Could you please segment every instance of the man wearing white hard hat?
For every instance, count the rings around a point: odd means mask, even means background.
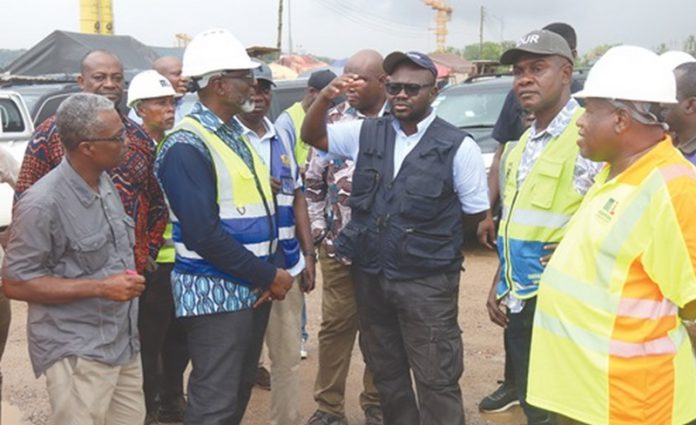
[[[165,231],[165,245],[161,248],[156,261],[152,260],[145,272],[146,288],[140,298],[138,322],[141,345],[141,357],[143,365],[143,386],[147,414],[145,424],[157,424],[159,380],[160,360],[165,358],[169,353],[163,347],[173,314],[173,303],[169,276],[173,267],[174,254],[171,242],[171,227],[170,223]],[[127,104],[141,120],[141,125],[156,145],[162,141],[166,132],[174,126],[175,98],[176,93],[169,81],[155,70],[147,70],[136,75],[132,80],[129,87]],[[171,261],[162,260],[168,253]]]
[[[242,129],[233,118],[237,113],[253,111],[252,97],[255,80],[252,70],[259,65],[252,62],[241,43],[228,31],[214,28],[197,35],[185,49],[182,76],[191,78],[196,85],[199,99],[192,111],[163,141],[158,154],[156,169],[170,206],[176,256],[172,277],[175,311],[185,328],[193,368],[189,380],[185,424],[190,425],[240,424],[250,396],[272,300],[283,300],[294,279],[287,271],[273,264],[278,244],[275,208],[270,181],[270,170],[242,134]]]
[[[660,59],[674,74],[676,82],[678,103],[665,109],[665,121],[669,126],[674,143],[686,158],[696,165],[696,59],[687,53],[670,51],[661,55]]]
[[[696,194],[696,173],[693,167],[674,147],[659,116],[659,104],[676,104],[675,81],[670,70],[660,65],[657,55],[647,49],[631,46],[618,46],[609,50],[590,71],[583,90],[575,95],[586,102],[585,112],[578,120],[579,136],[578,143],[582,156],[607,163],[568,226],[566,234],[541,276],[532,339],[527,402],[556,413],[556,419],[562,423],[661,424],[684,424],[696,419],[696,364],[688,329],[693,329],[696,317]]]

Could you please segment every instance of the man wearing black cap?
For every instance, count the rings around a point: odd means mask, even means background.
[[[488,175],[489,199],[491,203],[491,211],[495,210],[500,200],[500,163],[503,150],[508,142],[516,142],[533,121],[534,115],[523,109],[513,89],[510,89],[499,115],[492,133],[492,137],[499,142]],[[499,387],[490,394],[483,398],[479,404],[479,410],[483,412],[498,412],[506,410],[519,402],[514,378],[506,347],[506,356],[504,378]],[[543,29],[556,33],[563,37],[569,45],[573,58],[577,57],[577,34],[571,25],[560,22],[556,22],[546,25]],[[491,213],[478,226],[478,237],[480,242],[490,249],[494,249],[496,234],[496,227]],[[571,94],[582,89],[582,84],[576,80],[571,83]]]
[[[462,259],[461,250],[464,236],[463,221],[479,222],[488,209],[485,170],[479,148],[467,134],[436,117],[431,105],[438,92],[435,84],[437,70],[426,54],[394,52],[385,59],[383,67],[389,76],[386,85],[391,116],[327,126],[324,118],[331,99],[362,83],[356,75],[343,75],[323,89],[308,112],[302,130],[303,140],[336,156],[350,158],[356,161],[350,205],[352,218],[336,240],[337,255],[351,262],[360,329],[360,344],[380,395],[385,424],[437,424],[457,425],[465,423],[459,379],[463,371],[463,349],[457,318],[459,279]],[[415,378],[418,395],[417,401],[412,388],[411,371]]]
[[[513,66],[513,89],[522,107],[534,114],[535,120],[516,145],[507,147],[501,167],[502,183],[502,213],[497,240],[500,263],[487,302],[487,307],[491,321],[505,328],[505,341],[517,389],[517,394],[530,424],[544,424],[550,421],[549,414],[525,403],[532,327],[539,279],[551,253],[564,234],[568,220],[575,213],[601,165],[583,158],[576,143],[577,133],[575,122],[584,110],[570,97],[574,57],[568,44],[560,35],[546,30],[535,30],[524,36],[515,48],[507,50],[501,57],[501,63]]]
[[[306,112],[314,101],[320,91],[336,77],[336,74],[330,70],[324,69],[312,73],[309,77],[305,94],[302,100],[295,103],[281,113],[275,121],[275,125],[278,131],[282,133],[290,142],[294,148],[295,159],[303,174],[310,148],[300,137],[300,130]]]
[[[273,303],[270,313],[265,338],[271,364],[271,402],[270,425],[286,425],[299,424],[299,401],[300,325],[303,300],[302,291],[310,292],[314,286],[315,258],[307,211],[307,206],[297,165],[294,160],[290,143],[277,134],[272,122],[266,117],[271,103],[273,82],[270,67],[261,61],[260,66],[254,70],[255,79],[253,100],[254,108],[251,112],[243,112],[235,116],[242,129],[242,133],[247,137],[261,159],[269,168],[277,220],[279,246],[274,258],[275,266],[286,268],[295,279],[283,303]]]

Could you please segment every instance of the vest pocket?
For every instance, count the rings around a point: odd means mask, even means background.
[[[534,206],[545,209],[551,208],[555,195],[556,190],[559,186],[559,181],[563,168],[563,162],[554,161],[547,158],[540,158],[536,166],[538,169],[538,174],[534,180],[530,193],[534,194],[531,202]]]
[[[418,261],[418,265],[422,267],[434,267],[447,265],[456,258],[458,254],[454,247],[453,237],[450,235],[436,235],[410,228],[403,233],[401,248],[404,258],[409,258]]]
[[[437,201],[442,197],[444,182],[440,180],[418,178],[410,181],[402,200],[399,212],[403,217],[419,220],[432,220],[440,211],[438,207],[442,205]]]
[[[352,191],[349,202],[351,206],[357,210],[366,212],[369,211],[373,204],[380,178],[380,175],[376,169],[356,169],[353,175],[352,184]]]

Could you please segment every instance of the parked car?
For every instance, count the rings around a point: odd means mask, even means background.
[[[27,144],[33,133],[34,127],[27,107],[21,96],[17,92],[13,91],[0,90],[0,145],[11,153],[14,158],[21,163]],[[14,192],[8,184],[4,183],[0,185],[0,230],[4,230],[10,224]]]
[[[506,75],[498,75],[487,77],[471,79],[459,84],[445,87],[433,104],[438,116],[461,129],[470,133],[478,144],[482,152],[487,171],[490,167],[493,156],[498,145],[497,141],[492,138],[492,132],[503,105],[508,92],[512,87],[512,76]]]

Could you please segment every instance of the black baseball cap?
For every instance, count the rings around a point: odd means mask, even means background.
[[[556,55],[566,58],[573,64],[574,59],[568,43],[561,35],[547,30],[536,30],[527,34],[519,40],[516,47],[509,49],[502,54],[500,61],[502,65],[513,65],[521,54],[528,53],[547,56]]]
[[[383,61],[383,68],[387,74],[391,75],[397,66],[402,62],[407,61],[414,64],[419,67],[427,70],[431,72],[435,78],[437,78],[438,72],[436,66],[428,56],[422,53],[413,51],[405,52],[396,51],[389,54]]]
[[[309,78],[307,85],[318,90],[321,90],[334,80],[337,76],[335,73],[328,69],[323,69],[318,71],[312,72]]]

